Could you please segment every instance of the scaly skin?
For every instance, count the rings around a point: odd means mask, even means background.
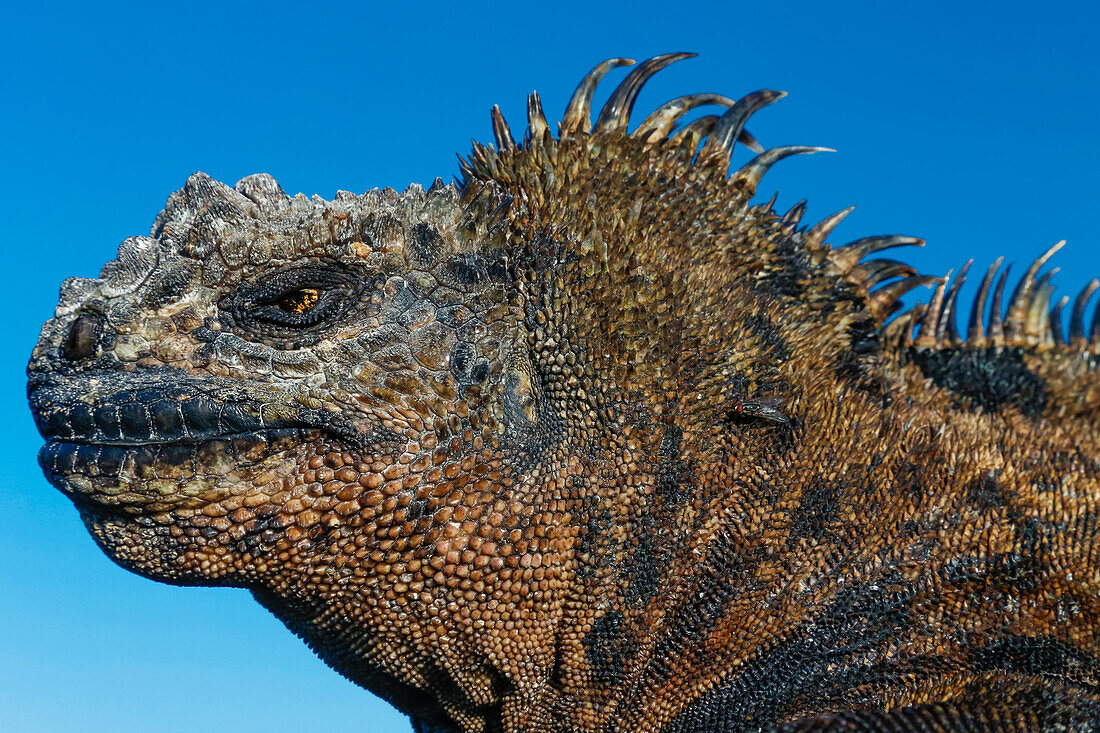
[[[625,134],[634,95],[646,77],[679,55],[637,66],[588,132],[590,89],[618,60],[602,65],[582,84],[554,137],[533,95],[528,135],[518,146],[496,112],[497,151],[477,146],[457,185],[320,198],[287,197],[269,175],[248,176],[231,189],[199,173],[173,195],[148,236],[128,239],[98,280],[69,280],[28,366],[30,403],[47,442],[40,459],[48,478],[75,502],[96,542],[124,568],[170,583],[245,586],[334,668],[408,712],[419,731],[503,731],[978,730],[1085,730],[1100,718],[1097,544],[1098,462],[1096,347],[1079,334],[1065,345],[1049,326],[1047,281],[1024,278],[1000,324],[1001,304],[962,341],[954,332],[954,294],[941,286],[931,304],[886,321],[901,291],[924,282],[903,265],[862,260],[870,251],[920,240],[875,238],[832,249],[823,240],[840,219],[802,229],[800,206],[783,216],[749,201],[770,157],[727,176],[730,152],[750,112],[779,95],[749,95],[721,118],[669,137],[674,108]]]

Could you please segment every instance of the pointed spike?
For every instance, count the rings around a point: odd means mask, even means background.
[[[785,227],[796,227],[800,221],[805,212],[807,204],[807,199],[802,199],[790,208],[783,216],[781,220],[781,225]]]
[[[683,139],[682,135],[670,135],[672,127],[686,112],[699,106],[713,104],[728,107],[734,104],[733,100],[723,96],[714,94],[698,94],[678,98],[667,103],[646,118],[632,134],[643,139],[648,143],[653,143],[665,137],[670,137],[675,142]],[[755,153],[764,153],[765,149],[748,130],[742,130],[738,140]],[[706,129],[700,139],[708,134],[713,127],[713,122],[706,124]],[[718,116],[707,116],[712,118],[717,122]]]
[[[912,246],[923,247],[926,242],[922,239],[908,236],[894,235],[882,235],[863,238],[833,249],[828,256],[830,260],[842,274],[852,270],[863,258],[872,253],[895,247],[906,246]]]
[[[688,145],[692,151],[699,145],[699,143],[709,135],[718,121],[718,116],[714,115],[707,115],[693,121],[679,130],[670,138],[672,142],[681,145]]]
[[[919,301],[915,306],[898,315],[883,326],[883,341],[894,344],[899,347],[903,347],[907,345],[908,335],[911,331],[913,320],[920,312],[921,306]]]
[[[507,214],[515,200],[515,196],[504,196],[488,217],[491,220],[497,220],[504,217]]]
[[[1069,302],[1069,296],[1063,296],[1051,310],[1049,316],[1050,335],[1055,345],[1062,346],[1068,345],[1064,337],[1061,322],[1061,314],[1064,308]]]
[[[756,188],[763,177],[774,164],[783,159],[797,154],[811,154],[821,152],[836,152],[832,149],[821,147],[791,146],[784,146],[770,149],[754,158],[735,172],[732,177],[734,182],[739,183],[751,192],[755,192]]]
[[[474,170],[470,163],[460,154],[456,154],[458,158],[459,164],[460,172],[463,177],[463,183],[465,184],[474,178]]]
[[[999,348],[1005,346],[1005,334],[1003,324],[1002,297],[1008,274],[1013,266],[1011,262],[1002,273],[995,288],[990,313],[988,338],[991,346]]]
[[[779,100],[786,96],[785,92],[770,90],[760,90],[749,94],[739,100],[722,116],[707,140],[701,153],[702,158],[716,157],[728,162],[735,142],[739,137],[748,119],[758,110]]]
[[[974,262],[971,258],[960,270],[958,276],[948,291],[945,300],[943,314],[937,325],[936,336],[938,345],[955,345],[959,342],[956,319],[956,306],[959,290],[965,282],[968,271]]]
[[[881,320],[895,307],[899,299],[908,292],[920,286],[935,282],[942,282],[941,278],[930,276],[915,275],[883,287],[870,294],[868,301],[868,309],[875,317]]]
[[[498,105],[493,105],[491,112],[492,126],[497,148],[500,152],[511,151],[515,149],[515,143],[510,129],[502,114]]]
[[[515,199],[513,196],[506,196],[503,199],[486,218],[486,222],[490,222],[486,230],[486,234],[492,234],[509,222],[508,213]]]
[[[984,346],[985,332],[983,319],[987,297],[994,277],[1003,262],[1004,258],[1000,257],[988,268],[981,284],[979,292],[972,304],[968,321],[967,342],[975,348]]]
[[[633,65],[635,60],[624,58],[613,58],[600,63],[587,74],[576,88],[566,108],[559,126],[559,131],[562,136],[578,132],[589,132],[591,127],[590,114],[591,103],[596,87],[609,71],[617,67]]]
[[[750,207],[749,206],[749,211],[755,214],[764,214],[769,213],[770,203],[772,202],[760,202]]]
[[[1024,321],[1024,336],[1026,343],[1033,344],[1041,342],[1048,328],[1049,322],[1050,300],[1056,288],[1051,281],[1061,268],[1054,268],[1043,274],[1036,282],[1030,295],[1031,300]]]
[[[920,332],[915,342],[917,347],[934,347],[938,345],[937,335],[939,322],[943,314],[943,307],[946,290],[954,270],[949,270],[939,283],[932,296],[920,325]]]
[[[445,186],[443,179],[440,177],[436,177],[426,193],[431,194],[435,194],[443,190]]]
[[[680,60],[694,57],[697,54],[681,52],[656,56],[641,63],[631,71],[613,93],[601,111],[595,126],[595,131],[606,133],[627,126],[637,97],[644,84],[657,72],[675,62]]]
[[[915,268],[896,260],[888,259],[877,259],[861,263],[860,266],[867,274],[863,285],[868,291],[877,285],[887,280],[897,277],[908,277],[916,274]]]
[[[948,347],[957,347],[963,344],[963,340],[958,329],[956,310],[956,300],[952,300],[941,324],[943,331],[942,344]]]
[[[1093,319],[1091,325],[1088,338],[1090,345],[1094,345],[1100,342],[1100,307],[1094,313]]]
[[[1047,287],[1050,283],[1052,279],[1061,269],[1060,267],[1056,267],[1045,273],[1036,281],[1034,288],[1034,293],[1032,297],[1033,302],[1037,302],[1041,300],[1041,296],[1039,291]]]
[[[474,140],[473,145],[472,153],[476,160],[480,163],[487,166],[490,160],[496,157],[495,153],[485,146]]]
[[[549,129],[538,92],[529,93],[527,106],[528,122],[527,138],[529,141],[542,140],[544,134]]]
[[[842,246],[841,249],[852,255],[858,255],[857,262],[870,254],[895,247],[908,246],[923,247],[925,243],[924,239],[902,235],[882,235],[862,238]]]
[[[1045,298],[1035,300],[1034,308],[1036,312],[1034,318],[1029,314],[1029,321],[1028,328],[1035,333],[1028,333],[1028,343],[1049,346],[1054,346],[1053,327],[1050,318],[1053,309],[1050,301],[1057,287],[1052,284],[1047,284],[1036,290],[1045,293]],[[1060,335],[1058,340],[1063,340]]]
[[[776,191],[768,201],[761,205],[761,210],[765,212],[770,212],[773,208],[778,196],[778,191]]]
[[[916,339],[916,331],[922,321],[924,316],[927,311],[928,306],[918,301],[912,310],[913,315],[906,331],[905,338],[906,345],[910,346],[914,344]]]
[[[765,149],[747,130],[743,129],[738,137],[738,141],[745,145],[749,150],[757,154],[765,153]]]
[[[816,249],[822,247],[825,243],[826,239],[836,226],[848,216],[856,208],[852,206],[828,216],[808,230],[803,236],[803,243],[810,249]]]
[[[718,94],[703,93],[680,97],[665,103],[646,118],[632,134],[651,143],[668,136],[676,122],[687,112],[700,106],[709,105],[717,105],[728,107],[734,105],[734,100]]]
[[[1005,336],[1009,343],[1013,343],[1025,334],[1025,324],[1031,305],[1031,293],[1035,283],[1035,277],[1051,256],[1065,245],[1065,239],[1054,245],[1032,263],[1018,284],[1013,293],[1004,322]]]
[[[1076,298],[1071,315],[1069,334],[1070,343],[1075,346],[1083,346],[1087,341],[1084,331],[1084,314],[1088,303],[1092,296],[1100,286],[1100,280],[1093,278],[1082,290]]]

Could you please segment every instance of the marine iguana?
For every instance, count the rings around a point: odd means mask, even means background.
[[[986,272],[963,338],[955,327],[959,284],[871,254],[921,239],[871,235],[834,248],[825,243],[850,209],[804,227],[802,203],[782,214],[750,201],[768,167],[809,147],[762,148],[744,128],[752,113],[784,96],[765,89],[734,100],[710,93],[678,97],[629,128],[636,95],[649,76],[689,54],[669,54],[637,64],[591,123],[593,90],[623,59],[604,61],[583,78],[553,135],[537,94],[529,96],[527,133],[518,141],[494,107],[494,147],[476,144],[454,185],[289,198],[269,175],[251,175],[230,188],[199,172],[171,196],[148,236],[128,238],[97,279],[67,279],[29,364],[29,401],[46,442],[39,459],[50,482],[71,498],[103,551],[128,570],[168,583],[246,587],[333,667],[409,714],[417,731],[1085,730],[1100,720],[1097,536],[1100,318],[1084,324],[1095,280],[1076,298],[1066,337],[1045,265],[1057,245],[1034,262],[1008,296],[1000,259]],[[936,286],[929,303],[897,313],[901,295],[924,283]],[[738,141],[760,154],[730,175],[731,152]],[[725,109],[676,128],[686,113],[704,104]]]

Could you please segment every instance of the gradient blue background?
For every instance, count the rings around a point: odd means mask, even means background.
[[[488,108],[496,102],[519,128],[527,91],[538,87],[554,120],[583,72],[602,58],[694,50],[701,56],[663,71],[642,93],[639,112],[685,92],[714,91],[736,97],[762,86],[788,90],[792,96],[756,116],[750,128],[765,143],[833,146],[841,152],[787,161],[764,180],[761,195],[779,189],[781,207],[809,198],[808,221],[858,203],[836,239],[883,233],[924,235],[930,247],[905,255],[924,270],[939,274],[973,256],[979,270],[999,254],[1026,261],[1060,238],[1070,239],[1057,281],[1072,294],[1100,269],[1100,232],[1096,220],[1100,53],[1097,3],[848,3],[699,3],[681,10],[670,3],[632,2],[621,9],[593,4],[408,4],[325,3],[319,8],[268,1],[254,4],[7,4],[0,22],[0,234],[4,254],[0,477],[0,730],[405,731],[405,718],[329,670],[243,590],[170,588],[121,571],[96,549],[71,506],[42,479],[34,458],[40,443],[25,405],[23,368],[42,321],[51,315],[60,281],[68,275],[94,276],[126,235],[145,233],[167,196],[197,169],[231,183],[251,172],[270,171],[289,192],[332,194],[451,177],[471,137],[490,140]]]

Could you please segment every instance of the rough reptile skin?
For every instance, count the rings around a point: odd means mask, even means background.
[[[773,162],[813,148],[770,149],[730,175],[730,152],[737,142],[759,149],[744,127],[751,113],[783,95],[761,90],[738,100],[699,94],[671,101],[627,131],[635,96],[649,75],[688,54],[671,54],[636,65],[590,124],[594,86],[623,58],[601,64],[582,81],[554,135],[534,94],[522,142],[494,109],[495,147],[476,146],[455,185],[289,198],[269,175],[249,176],[230,188],[198,172],[171,196],[148,236],[127,239],[98,279],[69,279],[29,363],[29,397],[46,444],[39,457],[48,479],[71,498],[100,547],[124,568],[170,583],[244,586],[338,671],[409,713],[416,731],[965,731],[1100,730],[1098,526],[1100,431],[1097,322],[1086,328],[1083,314],[1097,282],[1081,293],[1064,336],[1042,256],[1008,294],[997,262],[987,274],[963,338],[955,328],[958,286],[871,253],[921,240],[883,235],[832,247],[824,242],[847,212],[803,227],[801,203],[782,215],[749,199]],[[895,315],[902,293],[938,281],[929,303]],[[725,108],[673,130],[683,114],[704,103]]]

